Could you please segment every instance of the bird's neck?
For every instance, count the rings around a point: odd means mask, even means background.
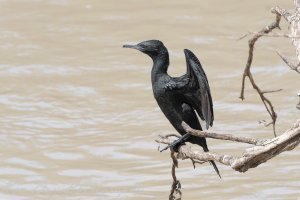
[[[154,59],[153,60],[153,65],[151,75],[152,83],[153,83],[162,75],[166,75],[167,73],[168,68],[169,64],[169,55],[167,51],[166,51],[162,53],[161,53]]]

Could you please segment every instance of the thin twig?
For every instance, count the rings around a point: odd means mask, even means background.
[[[270,93],[272,93],[282,91],[282,89],[278,89],[276,90],[272,90],[266,91],[262,91],[263,94]]]
[[[242,81],[242,85],[241,90],[240,97],[243,101],[245,98],[244,94],[245,92],[245,81],[246,77],[248,77],[254,89],[256,90],[260,97],[264,105],[272,120],[273,130],[274,136],[276,137],[275,125],[277,117],[277,115],[272,104],[270,100],[266,98],[264,94],[255,82],[250,69],[252,64],[254,48],[255,42],[261,37],[265,34],[269,33],[273,30],[277,28],[281,28],[279,26],[281,15],[277,14],[276,13],[276,18],[275,22],[274,22],[269,25],[265,27],[251,38],[248,42],[249,46],[249,53],[245,69],[244,70]]]
[[[300,38],[300,36],[294,36],[290,34],[283,34],[275,33],[271,34],[256,32],[249,32],[245,34],[237,39],[237,40],[241,40],[250,35],[256,34],[262,36],[273,37],[277,37],[292,38]]]
[[[252,34],[253,33],[249,32],[245,34],[238,38],[237,40],[241,40]]]
[[[267,122],[264,120],[260,120],[258,121],[260,125],[261,124],[262,124],[266,127],[270,126],[272,124],[272,120],[271,122]]]
[[[246,143],[256,145],[258,146],[263,144],[266,140],[267,139],[258,139],[246,137],[240,136],[235,136],[230,134],[217,132],[219,133],[208,131],[200,131],[193,129],[187,124],[184,122],[182,122],[182,125],[185,130],[192,135],[199,137],[214,138],[212,139],[228,140],[238,142]]]

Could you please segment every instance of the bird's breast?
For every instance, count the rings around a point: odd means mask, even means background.
[[[156,76],[153,82],[152,83],[153,93],[156,100],[159,105],[163,105],[170,104],[173,102],[177,101],[176,94],[177,96],[176,92],[172,91],[168,89],[167,85],[170,84],[171,78],[167,75],[159,75],[161,76]]]
[[[162,88],[163,89],[153,90],[154,96],[156,100],[159,105],[170,106],[175,106],[172,104],[180,104],[180,99],[176,93]]]

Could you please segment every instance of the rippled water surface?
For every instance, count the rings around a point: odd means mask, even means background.
[[[249,31],[255,31],[273,21],[274,17],[268,10],[276,4],[286,8],[292,8],[292,1],[242,1],[238,0],[188,1],[156,1],[48,0],[0,0],[0,139],[0,199],[167,199],[171,182],[169,152],[159,153],[154,139],[160,134],[174,133],[174,130],[162,114],[153,98],[150,80],[151,60],[139,52],[121,48],[124,43],[134,43],[153,38],[162,40],[169,49],[171,62],[170,74],[176,76],[185,72],[184,48],[189,48],[199,57],[209,78],[214,102],[215,114],[214,130],[230,132],[234,134],[258,137],[272,137],[271,127],[265,128],[257,122],[269,118],[256,93],[247,85],[245,102],[239,99],[242,72],[247,56],[247,39],[237,41],[239,37]],[[219,179],[208,163],[193,169],[189,160],[180,162],[178,176],[182,184],[183,199],[300,199],[300,151],[298,146],[294,151],[285,153],[243,175],[218,164],[223,178]],[[299,111],[295,109],[298,99],[295,94],[299,91],[299,75],[289,70],[274,52],[278,49],[288,55],[293,56],[294,52],[290,41],[285,38],[265,38],[257,43],[253,70],[256,80],[265,89],[284,89],[268,96],[272,101],[278,114],[278,133],[285,131],[299,116]],[[239,155],[247,145],[208,140],[210,150],[214,152]]]

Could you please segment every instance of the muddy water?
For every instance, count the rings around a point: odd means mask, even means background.
[[[274,17],[268,10],[274,5],[291,8],[293,1],[241,1],[237,0],[217,1],[135,1],[25,0],[0,0],[0,129],[0,199],[167,199],[171,181],[170,170],[170,158],[167,152],[159,153],[154,141],[158,134],[175,133],[158,108],[152,96],[150,80],[151,61],[148,57],[132,50],[120,48],[124,43],[133,43],[153,38],[162,40],[169,49],[171,62],[170,74],[175,76],[185,72],[185,62],[182,49],[189,48],[199,57],[209,77],[215,107],[215,124],[213,129],[225,131],[240,135],[259,137],[272,137],[271,128],[265,128],[258,124],[258,120],[269,119],[255,92],[247,84],[246,101],[238,99],[242,72],[247,56],[247,40],[237,41],[236,39],[248,31],[255,31],[272,21]],[[194,170],[189,161],[180,162],[178,174],[182,184],[184,199],[269,199],[300,199],[300,151],[297,147],[294,151],[286,153],[259,167],[244,174],[237,173],[224,166],[218,165],[223,177],[220,181],[210,165],[204,164]],[[268,95],[273,102],[279,117],[277,129],[279,133],[287,129],[299,116],[299,111],[294,108],[298,101],[296,94],[299,90],[299,75],[289,70],[274,52],[277,48],[288,55],[294,55],[290,40],[282,38],[266,38],[257,45],[253,71],[259,84],[268,89],[282,89],[284,91]],[[238,155],[247,145],[208,140],[211,151]]]

